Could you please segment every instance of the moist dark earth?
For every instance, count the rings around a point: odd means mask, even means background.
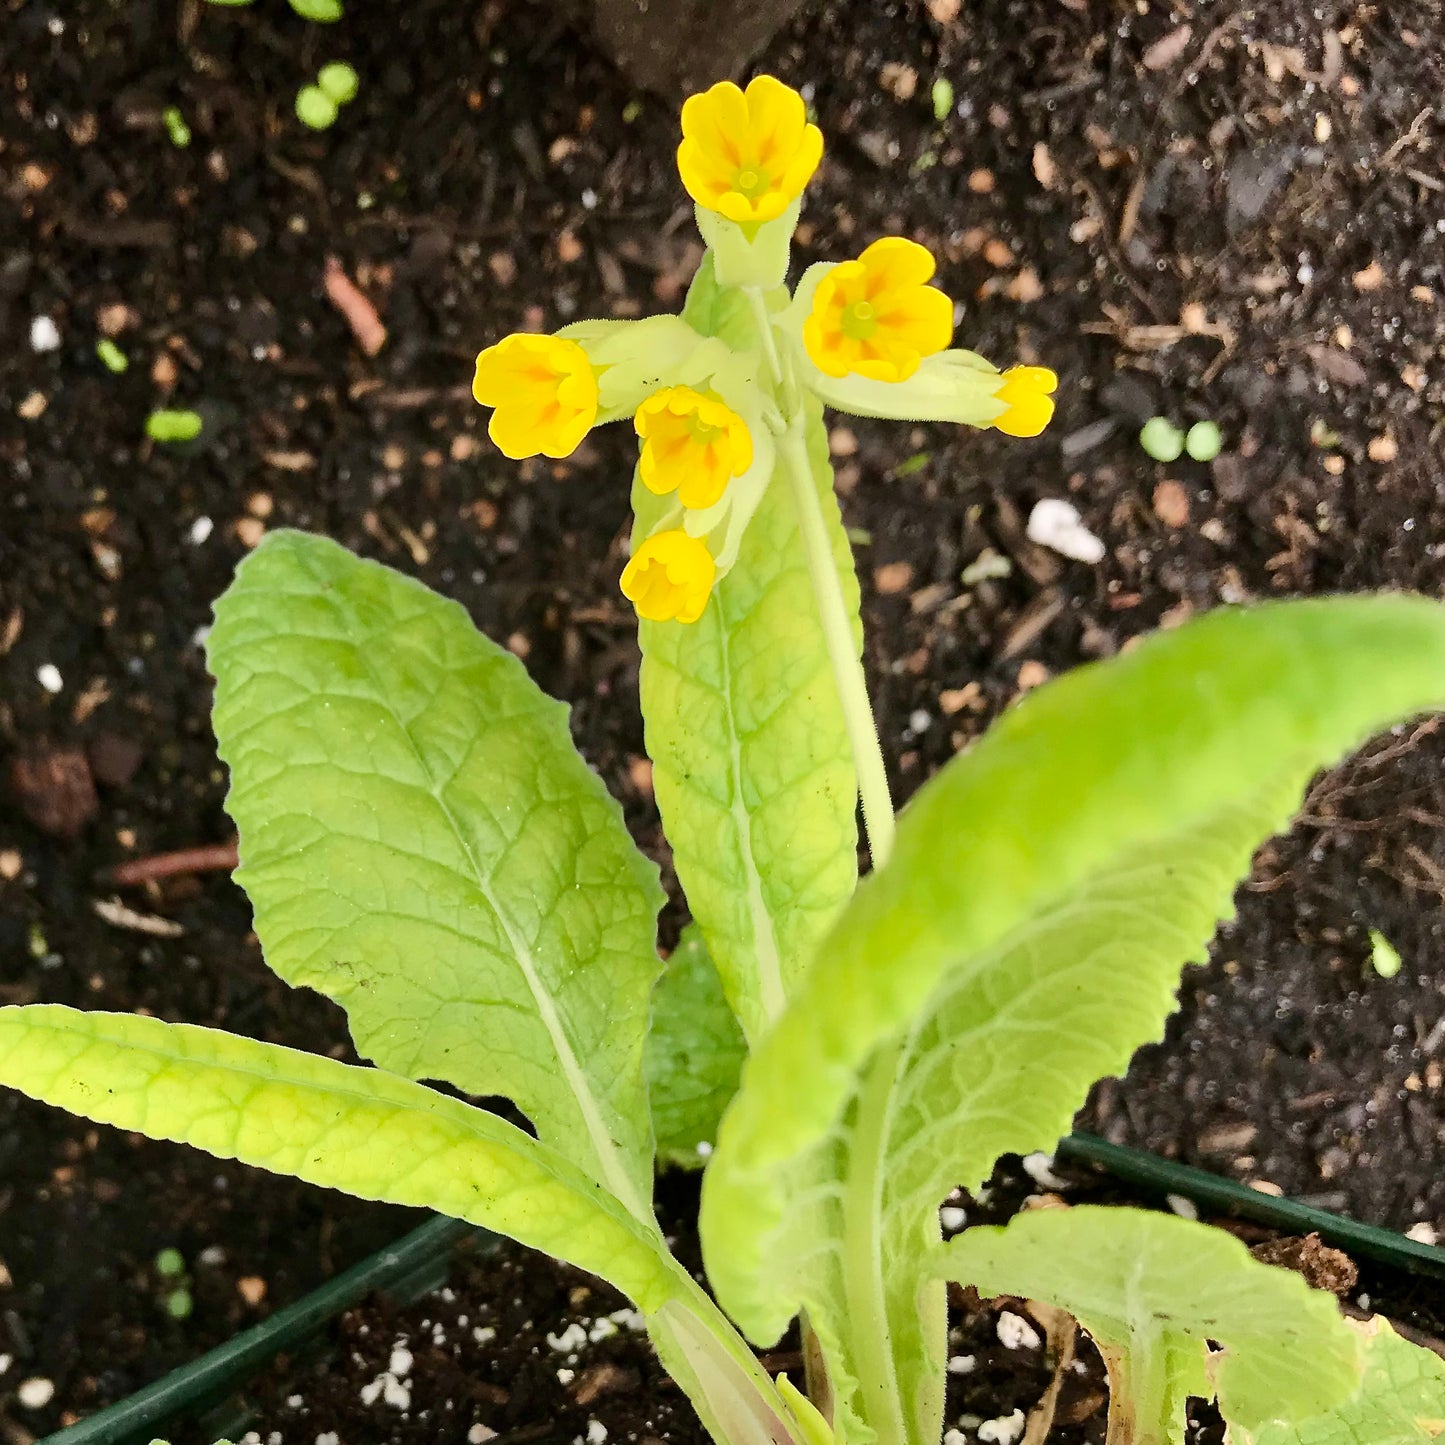
[[[577,744],[619,797],[641,846],[666,864],[642,749],[634,619],[618,593],[634,442],[623,427],[598,433],[567,463],[505,461],[467,391],[475,351],[509,330],[675,307],[700,250],[672,163],[675,108],[635,91],[545,4],[419,2],[320,28],[273,0],[252,6],[7,0],[0,18],[0,460],[0,998],[155,1013],[349,1057],[340,1012],[265,972],[242,893],[221,870],[120,889],[107,870],[159,852],[229,842],[201,646],[212,600],[268,527],[318,529],[455,597],[572,709]],[[759,62],[808,93],[830,144],[805,212],[795,263],[848,256],[885,231],[915,236],[940,257],[940,283],[964,305],[959,339],[995,360],[1048,364],[1061,374],[1059,416],[1041,439],[837,420],[831,439],[863,584],[869,673],[900,801],[1028,686],[1224,601],[1394,586],[1442,595],[1445,289],[1445,24],[1438,4],[839,0],[807,11]],[[1206,967],[1189,974],[1166,1039],[1090,1102],[1085,1127],[1391,1227],[1445,1229],[1445,729],[1406,727],[1316,785],[1297,830],[1265,848]],[[0,1429],[22,1442],[131,1392],[398,1234],[412,1218],[72,1120],[7,1094],[0,1126]],[[1098,565],[1069,561],[1026,540],[1023,523],[1040,497],[1068,497],[1107,549]],[[1226,449],[1212,464],[1151,462],[1135,438],[1152,413],[1219,423]],[[295,90],[332,58],[355,65],[361,92],[329,132],[309,132],[293,115]],[[331,256],[377,307],[389,340],[368,358],[321,285]],[[195,1309],[174,1321],[152,1263],[169,1246],[187,1258]],[[202,437],[180,446],[145,441],[146,414],[167,405],[201,412]],[[1389,980],[1370,969],[1370,928],[1392,941],[1404,968]],[[55,1386],[44,1407],[21,1406],[16,1385],[37,1377]],[[114,375],[96,357],[107,336],[130,362]],[[162,116],[177,106],[192,136],[177,148]]]

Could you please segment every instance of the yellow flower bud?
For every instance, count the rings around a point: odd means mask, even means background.
[[[995,394],[996,398],[1007,405],[1008,410],[992,422],[992,426],[1010,436],[1031,437],[1041,433],[1052,417],[1055,407],[1052,395],[1058,384],[1057,375],[1048,368],[1028,366],[1014,366],[1003,373],[1003,384]]]
[[[624,569],[621,579],[621,589],[642,618],[653,621],[695,622],[701,615],[707,603],[716,575],[716,564],[705,543],[680,529],[659,532],[643,542]]]
[[[923,358],[947,349],[953,334],[953,304],[946,294],[926,284],[936,272],[933,257],[924,247],[901,237],[885,237],[873,243],[856,259],[830,268],[815,287],[810,313],[803,325],[803,343],[812,362],[828,376],[840,378],[854,373],[876,381],[901,382],[913,375]]]
[[[639,467],[640,478],[650,491],[661,496],[676,491],[684,507],[702,510],[719,501],[729,481],[749,470],[753,459],[753,441],[744,420],[719,399],[685,386],[674,386],[655,393],[642,404],[635,416],[635,430],[643,442]]]
[[[575,341],[555,336],[515,333],[479,354],[472,391],[478,403],[495,408],[488,427],[489,435],[503,453],[514,460],[541,454],[556,458],[571,455],[596,420],[598,412],[598,380],[584,348]]]
[[[807,122],[803,97],[773,77],[757,76],[744,91],[728,80],[686,99],[681,114],[683,137],[676,156],[683,185],[697,204],[742,225],[757,224],[778,218],[802,192],[820,163],[823,146],[821,130]]]

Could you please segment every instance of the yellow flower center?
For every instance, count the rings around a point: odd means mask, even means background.
[[[877,331],[878,321],[873,305],[865,300],[845,307],[842,314],[841,329],[845,336],[856,341],[866,341]]]
[[[759,168],[747,168],[738,171],[733,180],[733,189],[750,201],[756,201],[767,192],[770,182],[767,172]]]

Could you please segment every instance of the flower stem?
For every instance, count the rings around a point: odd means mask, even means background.
[[[797,412],[780,438],[780,446],[798,521],[834,677],[853,754],[866,831],[874,869],[884,866],[892,850],[895,832],[895,818],[879,736],[870,703],[862,661],[855,646],[853,629],[827,530],[808,453],[805,417]]]

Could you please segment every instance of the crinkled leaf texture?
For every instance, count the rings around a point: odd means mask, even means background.
[[[1295,1273],[1256,1262],[1241,1242],[1223,1230],[1168,1215],[1135,1209],[1084,1206],[1027,1211],[1003,1227],[971,1227],[936,1253],[936,1274],[977,1288],[984,1297],[1011,1295],[1048,1302],[1072,1314],[1097,1342],[1111,1376],[1110,1436],[1148,1445],[1184,1445],[1187,1399],[1216,1397],[1227,1423],[1244,1430],[1303,1421],[1346,1404],[1360,1384],[1363,1349],[1329,1293],[1312,1289]]]
[[[856,779],[846,729],[788,488],[775,474],[750,518],[735,565],[719,582],[700,620],[690,625],[641,621],[641,698],[656,795],[679,878],[746,1037],[755,1042],[780,1012],[838,911],[853,891],[857,876]],[[857,617],[858,587],[832,484],[820,409],[814,404],[809,415],[809,454],[849,608]],[[635,482],[634,505],[644,534],[659,502]],[[710,304],[725,327],[740,324],[723,294]]]
[[[1348,1322],[1362,1337],[1365,1348],[1364,1376],[1356,1393],[1336,1411],[1295,1425],[1269,1425],[1256,1432],[1232,1428],[1228,1438],[1237,1445],[1428,1445],[1445,1435],[1445,1361],[1432,1351],[1402,1339],[1385,1320],[1377,1317],[1365,1322]]]
[[[499,1118],[383,1070],[354,1066],[213,1030],[137,1016],[80,1012],[52,1004],[0,1008],[0,1081],[33,1097],[115,1127],[192,1145],[208,1152],[366,1198],[430,1208],[498,1231],[608,1279],[649,1313],[679,1293],[678,1271],[654,1229],[638,1220],[560,1153]]]
[[[683,1167],[700,1168],[715,1143],[721,1114],[735,1092],[746,1048],[739,1025],[724,995],[719,977],[696,925],[686,928],[654,992],[652,1024],[647,1041],[644,1061],[659,1159]]]
[[[218,681],[213,724],[232,779],[227,805],[240,830],[240,870],[269,965],[287,982],[316,988],[346,1008],[358,1050],[384,1068],[412,1079],[443,1079],[470,1093],[508,1095],[527,1113],[542,1138],[602,1182],[641,1218],[649,1215],[653,1145],[641,1062],[651,990],[661,967],[655,948],[655,919],[662,897],[654,866],[634,848],[615,802],[572,747],[565,708],[538,690],[516,658],[477,632],[462,607],[321,537],[274,532],[245,560],[217,608],[207,656]]]
[[[1311,774],[1383,726],[1445,702],[1445,609],[1419,598],[1389,596],[1285,603],[1219,613],[1152,639],[1124,657],[1082,668],[1031,694],[924,788],[901,817],[893,859],[862,884],[821,947],[826,966],[807,976],[778,1025],[749,1058],[705,1181],[701,1231],[709,1274],[723,1304],[757,1343],[771,1343],[801,1307],[823,1339],[847,1340],[833,1373],[851,1382],[853,1411],[887,1440],[936,1440],[941,1408],[944,1306],[942,1285],[922,1279],[919,1263],[939,1237],[937,1207],[950,1187],[984,1181],[1000,1153],[1052,1148],[1098,1077],[1122,1073],[1135,1049],[1160,1035],[1185,963],[1201,959],[1257,844],[1285,824]]]

